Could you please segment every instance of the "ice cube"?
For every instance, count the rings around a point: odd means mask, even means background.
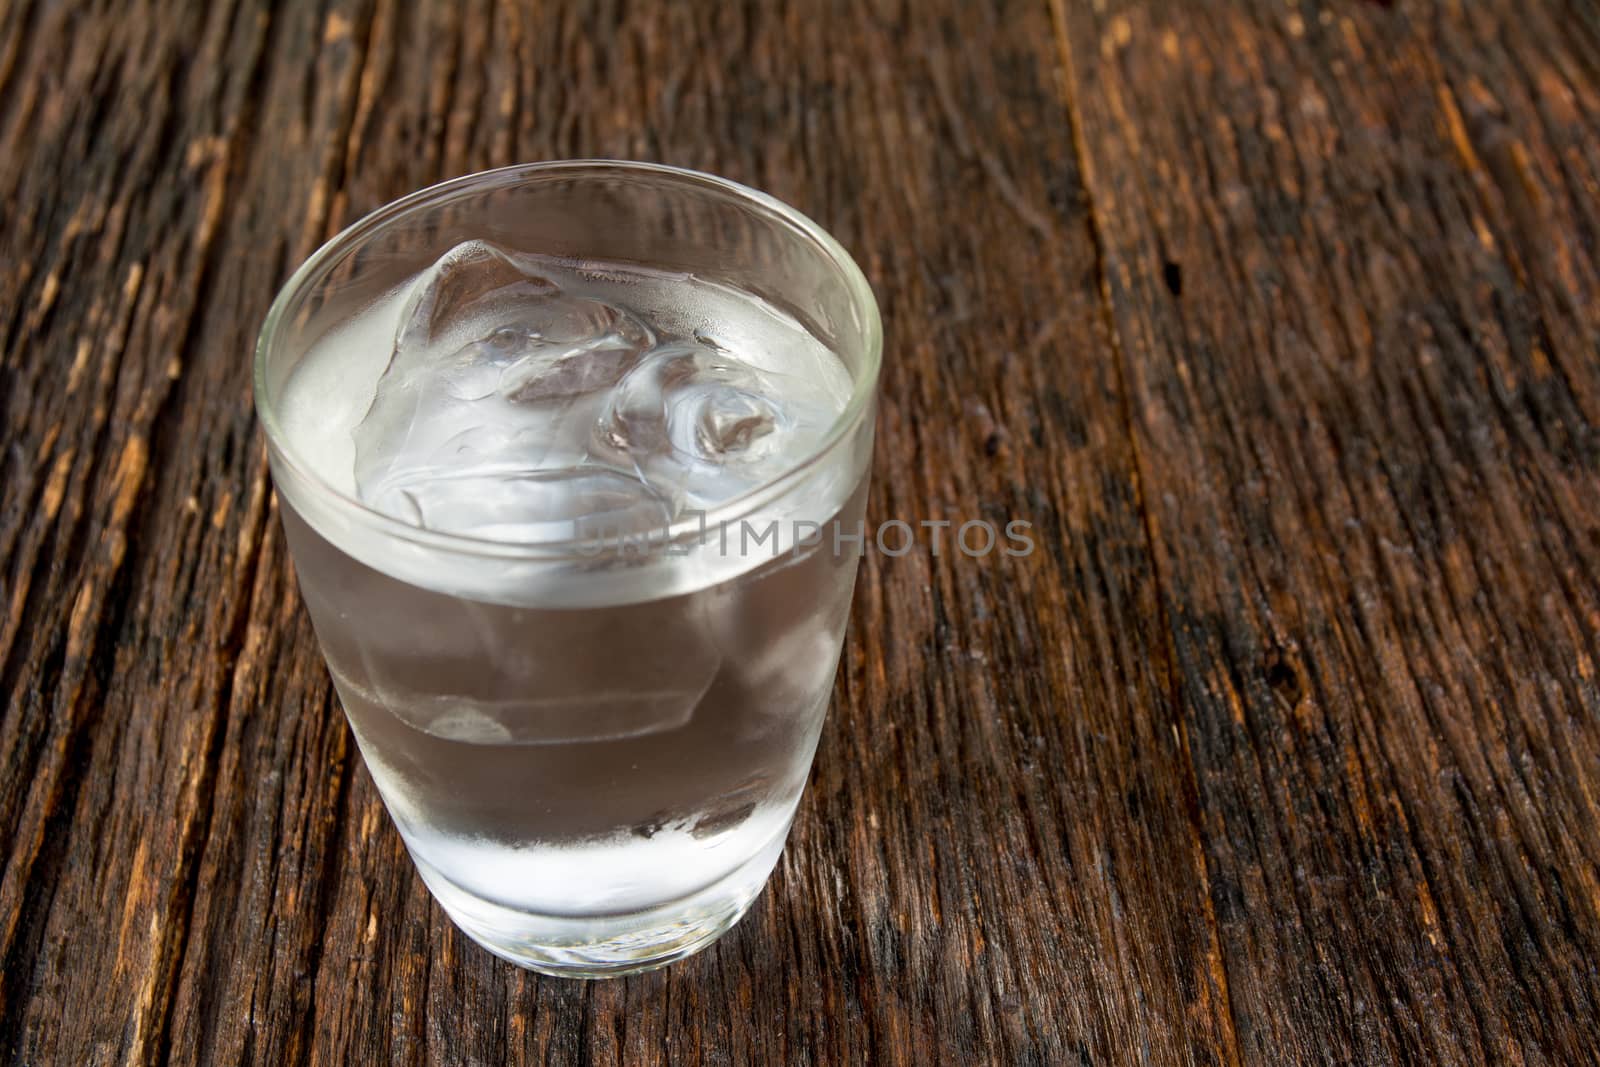
[[[397,347],[414,353],[434,345],[447,343],[458,328],[522,303],[558,296],[560,287],[540,272],[537,261],[479,239],[458,244],[442,255],[412,289],[396,337]]]
[[[771,403],[764,398],[741,390],[726,390],[703,397],[694,416],[695,443],[697,453],[707,459],[749,454],[754,443],[773,432],[778,423],[778,415]]]
[[[502,744],[514,741],[513,732],[500,721],[467,703],[454,703],[426,725],[427,731],[435,736],[449,740],[475,744]]]
[[[477,744],[555,745],[616,741],[676,730],[687,724],[704,688],[650,692],[602,690],[565,697],[552,697],[478,703],[456,702],[423,726],[427,733],[448,740]]]
[[[625,457],[658,492],[679,491],[700,502],[720,502],[780,472],[783,465],[819,440],[832,420],[833,402],[812,382],[758,369],[705,337],[660,344],[630,369],[612,389],[597,428],[597,450]]]
[[[535,347],[501,372],[496,388],[504,399],[517,404],[527,404],[582,395],[613,386],[637,360],[638,349],[631,347],[600,347],[571,349],[564,346],[544,345]]]
[[[544,469],[497,465],[493,457],[455,463],[419,471],[391,488],[397,499],[385,501],[399,516],[425,528],[463,532],[493,540],[554,540],[616,537],[666,526],[674,516],[673,502],[630,473],[599,467],[571,467]]]
[[[366,503],[388,514],[430,528],[504,539],[583,536],[587,524],[623,533],[656,527],[671,519],[673,501],[641,481],[628,462],[614,469],[589,457],[592,428],[609,392],[655,341],[649,329],[623,309],[568,292],[542,272],[539,259],[471,240],[451,249],[415,283],[396,331],[394,349],[366,415],[354,429],[356,490]]]

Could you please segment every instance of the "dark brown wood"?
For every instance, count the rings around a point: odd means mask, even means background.
[[[0,1057],[16,1063],[992,1063],[1594,1062],[1600,1023],[1600,435],[1600,17],[1584,2],[1138,4],[1114,0],[701,3],[220,0],[207,4],[0,1]],[[822,221],[859,257],[881,298],[888,337],[872,516],[1031,520],[1039,550],[1025,558],[868,554],[827,731],[787,854],[747,920],[702,955],[652,975],[590,985],[540,978],[488,957],[453,929],[419,882],[350,740],[293,584],[248,393],[252,338],[279,283],[324,238],[372,207],[439,178],[518,160],[621,155],[708,169],[766,188]]]
[[[1588,1063],[1600,1024],[1597,774],[1600,768],[1600,703],[1593,682],[1600,546],[1595,210],[1598,28],[1588,5],[1289,5],[1056,6],[1090,204],[1173,657],[1174,691],[1199,792],[1204,852],[1240,1053],[1251,1060]]]

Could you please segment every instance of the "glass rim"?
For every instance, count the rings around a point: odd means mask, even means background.
[[[419,545],[467,555],[543,559],[577,556],[593,559],[593,547],[615,537],[582,536],[532,540],[501,540],[421,527],[376,509],[328,481],[296,453],[267,389],[267,366],[285,320],[294,306],[344,255],[375,234],[426,207],[477,186],[504,184],[566,172],[626,172],[702,187],[758,208],[819,248],[844,283],[852,305],[862,314],[863,350],[859,373],[853,375],[850,397],[821,440],[802,457],[759,484],[719,504],[647,531],[652,543],[669,546],[756,510],[767,500],[776,497],[843,445],[874,399],[882,360],[882,322],[876,299],[860,266],[835,238],[805,214],[769,194],[717,175],[669,165],[618,159],[573,159],[517,164],[466,174],[431,185],[381,206],[340,230],[310,254],[279,289],[262,324],[253,356],[252,388],[255,412],[275,453],[309,491],[340,513],[352,516],[382,532]]]

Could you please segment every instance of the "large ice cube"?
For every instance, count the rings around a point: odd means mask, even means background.
[[[722,667],[722,654],[715,639],[694,615],[662,605],[569,614],[534,611],[452,597],[435,597],[402,628],[374,623],[352,633],[363,683],[385,711],[417,729],[446,740],[495,745],[568,744],[616,740],[674,731],[686,725]]]
[[[567,292],[540,270],[540,260],[481,241],[467,241],[450,250],[415,283],[396,332],[393,353],[367,414],[354,430],[356,485],[362,500],[377,509],[425,527],[503,539],[583,536],[591,524],[622,533],[658,526],[672,517],[671,500],[641,480],[628,462],[613,468],[589,456],[592,429],[608,393],[654,342],[650,330],[624,309]]]

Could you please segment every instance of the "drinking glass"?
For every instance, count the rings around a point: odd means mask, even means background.
[[[835,676],[860,549],[881,342],[879,314],[863,274],[835,240],[797,211],[760,192],[702,173],[640,163],[576,161],[509,167],[444,182],[383,207],[334,237],[295,272],[270,309],[255,353],[254,386],[284,528],[304,601],[364,760],[423,880],[453,922],[491,953],[541,972],[592,978],[648,970],[704,948],[743,916],[777,862],[807,777]],[[428,528],[369,507],[351,487],[342,437],[310,436],[316,417],[284,409],[285,385],[321,342],[374,315],[447,251],[470,239],[600,269],[620,266],[732,289],[790,319],[833,353],[848,375],[848,402],[819,442],[747,493],[665,524],[644,540],[534,527],[516,541]],[[316,394],[348,415],[372,404],[370,380],[346,382],[337,359],[370,365],[388,360],[393,331],[359,331],[318,374]]]

